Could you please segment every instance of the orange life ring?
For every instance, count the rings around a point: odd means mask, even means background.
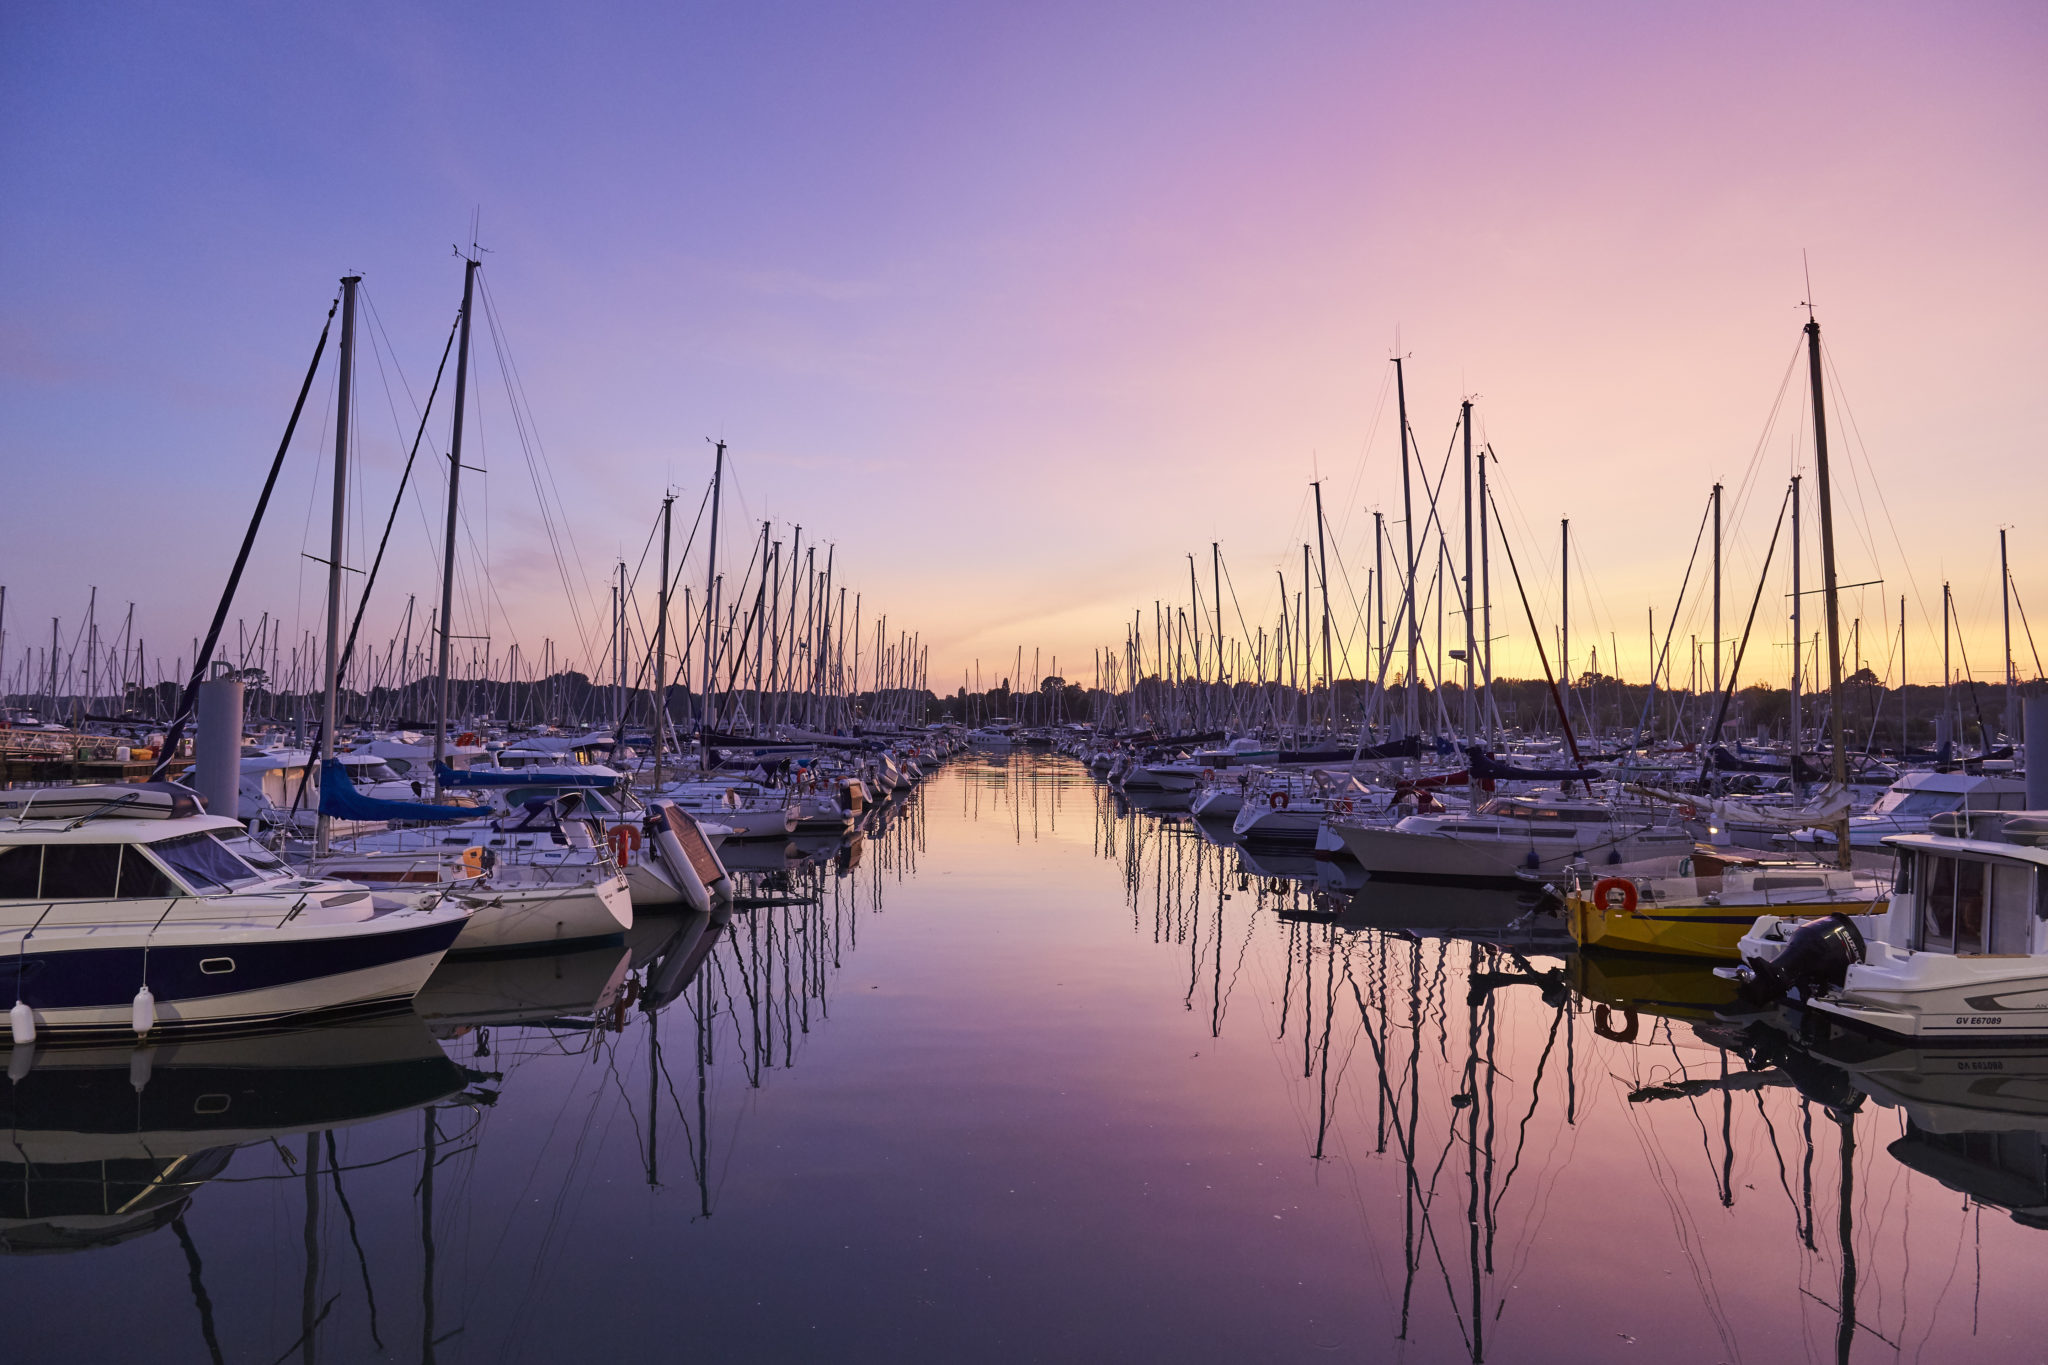
[[[1202,776],[1205,781],[1213,781],[1216,775],[1214,768],[1204,768]]]
[[[1619,1030],[1612,1027],[1612,1012],[1607,1004],[1596,1004],[1594,1011],[1594,1031],[1600,1036],[1616,1042],[1631,1043],[1637,1039],[1639,1027],[1638,1015],[1633,1007],[1623,1007],[1626,1022]]]
[[[1631,879],[1620,877],[1607,877],[1599,880],[1593,888],[1591,897],[1595,907],[1603,912],[1631,914],[1637,913],[1639,901],[1637,888]],[[1621,901],[1618,907],[1612,902],[1611,895],[1618,890],[1621,894]]]
[[[630,865],[632,852],[641,844],[641,832],[632,825],[622,824],[614,827],[609,834],[608,839],[615,861],[621,869]]]

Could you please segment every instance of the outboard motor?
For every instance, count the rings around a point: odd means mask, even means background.
[[[1785,949],[1771,962],[1754,956],[1746,961],[1750,976],[1744,991],[1760,1004],[1776,1003],[1796,988],[1804,997],[1820,987],[1840,988],[1845,982],[1848,967],[1866,961],[1866,945],[1860,932],[1848,916],[1838,913],[1803,924],[1787,937]]]

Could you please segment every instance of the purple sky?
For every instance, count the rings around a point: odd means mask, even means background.
[[[1729,484],[1729,633],[1746,609],[1786,475],[1808,458],[1802,389],[1770,420],[1803,317],[1802,249],[1848,406],[1835,415],[1843,578],[1886,580],[1849,596],[1880,674],[1904,592],[1914,678],[1937,676],[1940,581],[1953,579],[1980,676],[1998,676],[1997,526],[2011,525],[2018,589],[2048,607],[2042,472],[2048,9],[2011,6],[1210,6],[1176,5],[580,7],[351,7],[343,17],[265,7],[19,7],[0,18],[0,453],[7,485],[8,666],[61,615],[67,642],[96,583],[104,621],[129,603],[167,668],[210,611],[339,274],[360,270],[391,352],[362,354],[357,545],[381,523],[412,412],[397,376],[423,395],[460,291],[453,245],[480,211],[487,277],[578,556],[568,577],[598,591],[618,555],[637,560],[664,485],[694,514],[716,435],[732,443],[731,575],[764,516],[837,544],[841,580],[932,645],[935,683],[1003,676],[1018,645],[1081,681],[1136,608],[1185,598],[1186,556],[1220,540],[1246,622],[1272,625],[1275,566],[1297,587],[1309,479],[1324,475],[1342,632],[1372,559],[1370,507],[1400,513],[1387,357],[1410,355],[1410,413],[1433,479],[1464,393],[1499,456],[1510,532],[1547,630],[1555,615],[1557,518],[1574,519],[1574,655],[1618,635],[1622,673],[1645,673],[1644,609],[1668,616],[1709,483]],[[471,528],[493,592],[488,621],[473,571],[458,629],[581,652],[488,329],[480,329]],[[326,443],[332,394],[322,374],[236,614],[281,614],[288,642],[320,621]],[[438,473],[406,515],[368,630],[381,643],[412,594],[435,597]],[[1744,673],[1783,675],[1782,557]],[[1496,577],[1503,672],[1531,671],[1527,628]]]

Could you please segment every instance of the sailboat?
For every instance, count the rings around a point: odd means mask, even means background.
[[[1566,900],[1573,937],[1583,949],[1608,949],[1736,960],[1744,955],[1745,935],[1763,912],[1776,922],[1808,920],[1826,916],[1882,914],[1890,881],[1880,874],[1852,870],[1846,763],[1839,643],[1839,612],[1819,327],[1810,317],[1805,329],[1810,365],[1818,498],[1820,510],[1831,705],[1833,781],[1811,811],[1787,816],[1788,822],[1833,825],[1836,859],[1833,865],[1743,856],[1730,849],[1701,846],[1672,865],[1640,876],[1623,867],[1578,873]],[[1718,730],[1734,680],[1732,672],[1712,728]],[[1798,487],[1796,479],[1786,501],[1793,507]]]

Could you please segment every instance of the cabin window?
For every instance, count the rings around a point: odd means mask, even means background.
[[[0,899],[33,899],[38,893],[42,845],[17,845],[0,851]]]
[[[1989,866],[1981,861],[1957,859],[1954,879],[1954,950],[1957,954],[1985,952],[1983,945]]]
[[[47,899],[110,899],[116,896],[121,846],[117,844],[53,844],[46,847],[40,896]]]
[[[2025,954],[2031,951],[2034,896],[2034,871],[2032,867],[2015,864],[1995,863],[1990,866],[1990,912],[1988,920],[1990,935],[1985,951],[1995,954]]]
[[[1824,888],[1827,884],[1827,878],[1818,876],[1779,875],[1758,875],[1753,878],[1752,889],[1758,892]]]
[[[412,760],[398,757],[390,757],[385,760],[386,764],[396,773],[402,777],[410,772],[413,766]]]
[[[123,849],[117,894],[122,898],[169,898],[183,894],[162,869],[148,859],[137,846],[129,845]]]
[[[1930,855],[1926,860],[1923,894],[1921,900],[1920,946],[1923,950],[1953,952],[1955,948],[1954,923],[1954,906],[1957,859]]]
[[[150,851],[191,887],[203,894],[219,889],[228,890],[260,880],[262,876],[240,859],[210,834],[201,832],[162,840],[149,845]]]
[[[1914,854],[1901,850],[1896,857],[1894,874],[1893,891],[1894,896],[1902,896],[1910,894],[1914,891],[1915,883],[1914,875],[1918,860]]]

